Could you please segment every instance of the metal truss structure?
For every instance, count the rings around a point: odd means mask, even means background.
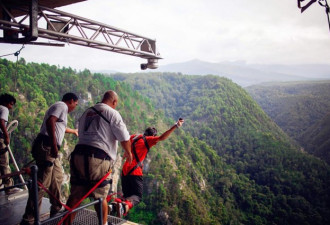
[[[324,7],[325,9],[325,11],[327,16],[329,28],[330,31],[330,11],[329,6],[327,2],[327,0],[310,0],[310,1],[306,3],[302,3],[306,0],[297,0],[299,10],[300,9],[301,9],[301,13],[302,13],[313,4],[316,2],[318,2],[320,6]]]
[[[141,64],[141,69],[149,68],[153,69],[157,68],[157,63],[161,56],[156,50],[156,40],[152,39],[108,25],[71,14],[54,9],[39,5],[37,0],[14,0],[8,1],[4,0],[0,0],[0,10],[2,10],[2,19],[0,16],[0,30],[3,30],[3,37],[0,36],[0,42],[7,43],[15,43],[64,46],[61,42],[84,46],[113,52],[148,59],[148,64]],[[56,41],[58,43],[36,42],[37,38],[43,38]]]

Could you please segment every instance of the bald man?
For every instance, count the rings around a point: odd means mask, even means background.
[[[112,166],[112,162],[116,160],[118,141],[120,142],[129,161],[132,161],[131,147],[130,140],[130,136],[119,112],[115,110],[118,103],[118,97],[116,92],[110,90],[105,93],[101,102],[86,110],[79,120],[79,141],[71,155],[70,163],[71,179],[71,193],[68,200],[67,205],[71,207],[75,206],[84,195],[99,181],[106,175]],[[103,198],[103,224],[107,224],[108,207],[106,198],[110,188],[109,180],[111,179],[109,175],[91,194],[90,196],[96,199]],[[64,224],[72,224],[75,214],[71,214],[64,222]],[[94,208],[98,211],[98,207]]]

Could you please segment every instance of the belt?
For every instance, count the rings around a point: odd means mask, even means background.
[[[87,156],[96,158],[100,159],[111,160],[111,157],[103,150],[92,146],[79,144],[78,146],[77,144],[72,154],[84,155],[88,155]]]

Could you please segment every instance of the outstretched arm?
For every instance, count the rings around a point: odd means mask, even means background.
[[[173,125],[170,129],[165,132],[159,137],[159,141],[161,141],[166,140],[175,129],[181,127],[184,122],[184,120],[180,118],[177,122],[177,123]]]

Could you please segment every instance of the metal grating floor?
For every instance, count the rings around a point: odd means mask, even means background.
[[[94,225],[92,224],[98,225],[98,219],[96,214],[95,211],[93,211],[88,209],[85,209],[78,211],[74,220],[73,225]],[[126,225],[128,221],[117,217],[109,216],[108,215],[108,219],[109,225],[121,225],[126,223]],[[61,218],[57,219],[50,222],[42,223],[44,225],[57,225]],[[40,219],[43,220],[43,218]]]
[[[28,196],[27,191],[23,191],[18,193],[8,196],[3,193],[5,192],[0,192],[0,225],[18,225],[22,219],[25,209]],[[98,225],[98,220],[96,212],[92,210],[88,209],[84,209],[79,211],[78,211],[74,221],[72,225]],[[41,209],[41,213],[40,218],[41,222],[46,221],[49,217],[49,212],[50,204],[48,198],[43,198]],[[138,224],[118,217],[108,216],[109,225],[138,225]],[[41,224],[50,225],[57,225],[61,218],[57,219],[50,222],[44,223]]]

